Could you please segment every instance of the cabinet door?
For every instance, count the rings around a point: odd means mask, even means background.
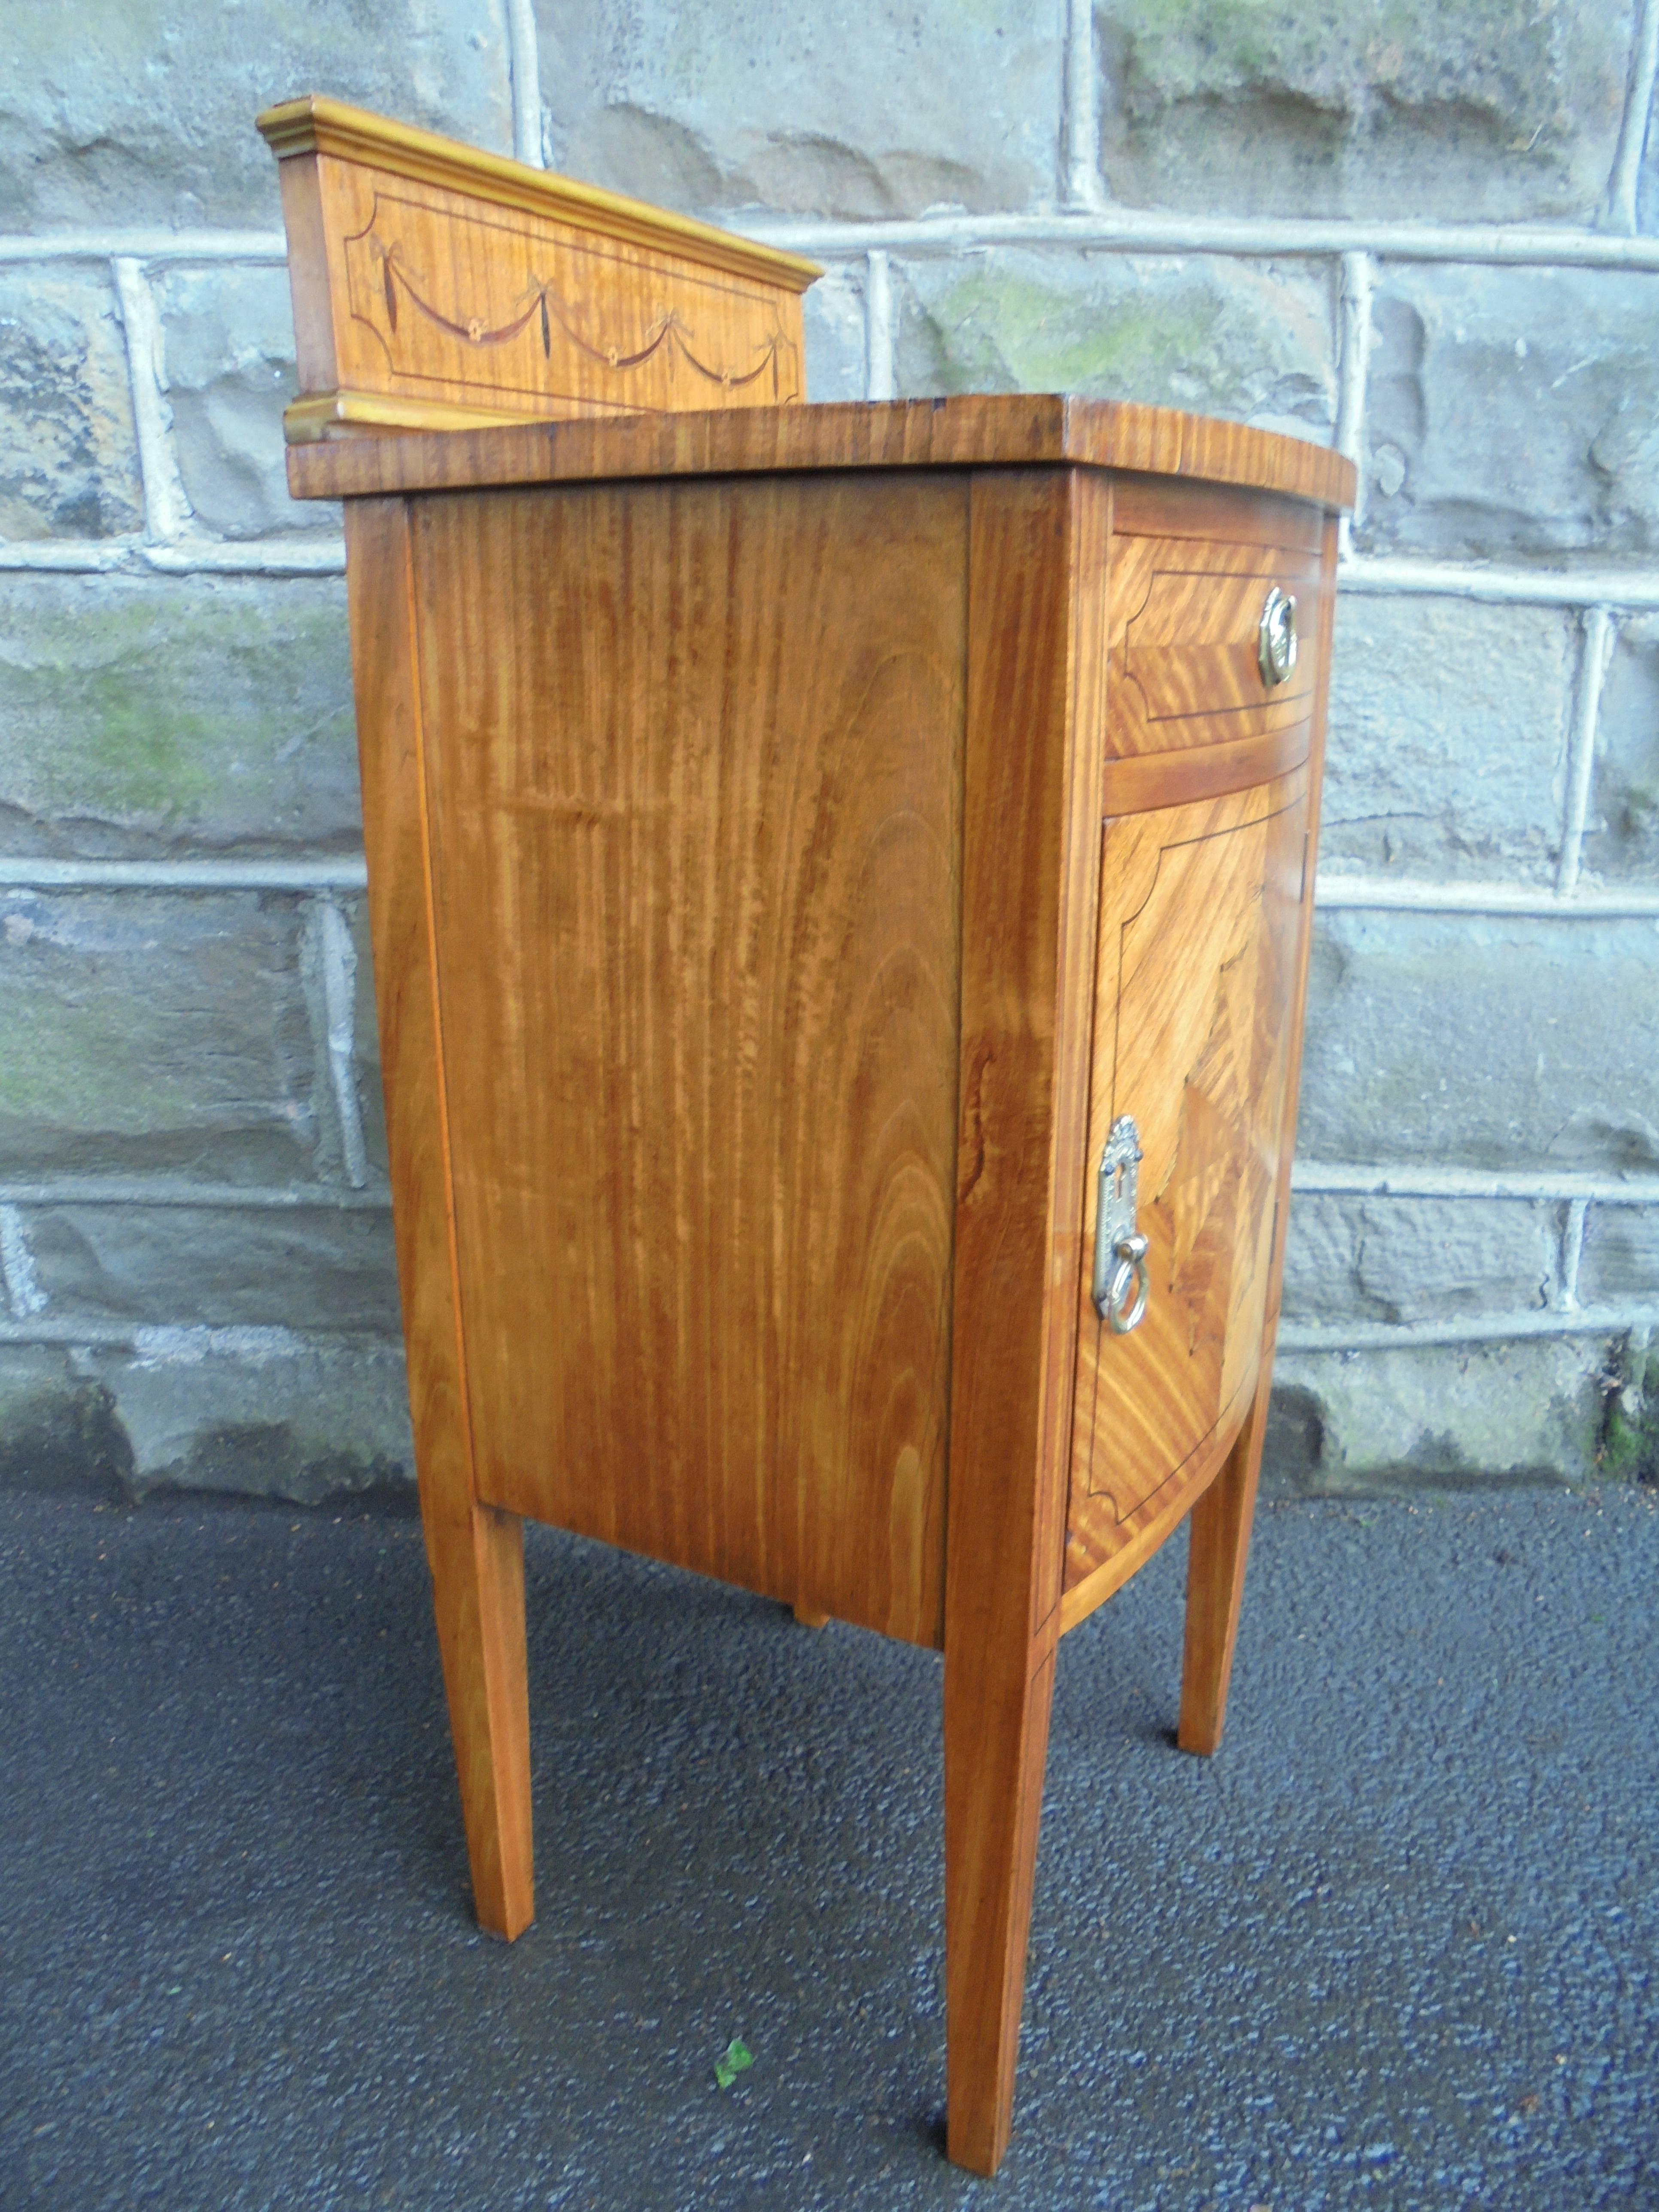
[[[1109,820],[1104,826],[1079,1353],[1076,1370],[1066,1581],[1073,1588],[1170,1515],[1209,1474],[1248,1405],[1255,1377],[1277,1235],[1275,1190],[1284,1126],[1298,912],[1308,872],[1306,770],[1256,789]],[[1147,1237],[1147,1310],[1133,1334],[1118,1334],[1097,1316],[1091,1297],[1098,1171],[1109,1131],[1125,1115],[1135,1121],[1143,1156],[1138,1166],[1139,1231]]]

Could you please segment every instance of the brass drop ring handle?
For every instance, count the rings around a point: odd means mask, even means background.
[[[1137,1179],[1142,1152],[1133,1117],[1122,1115],[1113,1122],[1100,1162],[1096,1214],[1092,1298],[1097,1314],[1116,1334],[1128,1334],[1139,1325],[1147,1310],[1149,1285],[1146,1258],[1149,1241],[1137,1228]]]
[[[1148,1280],[1146,1258],[1149,1240],[1138,1232],[1119,1241],[1114,1248],[1115,1263],[1107,1290],[1103,1316],[1114,1333],[1128,1334],[1139,1326],[1146,1310],[1148,1300]],[[1129,1302],[1132,1290],[1134,1293],[1132,1305]]]
[[[1274,585],[1268,592],[1260,622],[1258,641],[1258,662],[1264,685],[1270,690],[1286,679],[1297,665],[1298,648],[1296,618],[1297,602]]]

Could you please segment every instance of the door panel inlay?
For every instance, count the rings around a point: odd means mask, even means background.
[[[1089,1158],[1092,1170],[1115,1117],[1133,1114],[1141,1132],[1140,1224],[1148,1239],[1149,1309],[1133,1337],[1116,1336],[1101,1323],[1084,1284],[1074,1406],[1066,1582],[1074,1583],[1105,1560],[1170,1501],[1163,1494],[1211,1436],[1253,1374],[1276,1230],[1273,1194],[1284,1106],[1297,912],[1302,895],[1307,806],[1300,775],[1265,789],[1109,822],[1104,838]],[[1085,1245],[1092,1249],[1094,1197],[1091,1191]]]

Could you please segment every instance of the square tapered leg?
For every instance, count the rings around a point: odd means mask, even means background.
[[[1177,1740],[1181,1749],[1208,1756],[1218,1748],[1223,1733],[1255,1503],[1271,1382],[1270,1371],[1259,1384],[1251,1411],[1215,1480],[1192,1511],[1182,1682]]]
[[[530,1924],[534,1917],[522,1523],[518,1517],[486,1506],[475,1506],[455,1516],[431,1512],[425,1522],[437,1625],[478,1920],[486,1931],[509,1942]]]

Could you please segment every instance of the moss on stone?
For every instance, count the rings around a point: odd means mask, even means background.
[[[0,990],[0,1020],[7,1045],[0,1057],[0,1121],[21,1122],[62,1131],[138,1135],[201,1120],[200,1073],[167,1033],[171,1024],[139,994],[65,989]]]
[[[1087,394],[1113,394],[1166,383],[1171,375],[1217,362],[1217,330],[1224,303],[1206,298],[1113,302],[1106,313],[1088,295],[1048,289],[1015,271],[988,268],[976,270],[945,292],[928,312],[945,349],[946,388],[963,392],[994,389],[1061,390]]]
[[[901,267],[900,380],[907,391],[1061,390],[1322,429],[1334,404],[1328,293],[1304,275],[1256,265],[1188,264],[1169,257],[1075,256],[1044,250],[1002,249],[957,260],[908,262]]]
[[[88,818],[173,834],[201,831],[213,836],[337,832],[350,824],[355,775],[344,613],[331,585],[289,584],[276,600],[257,586],[111,584],[71,592],[30,579],[0,597],[0,671],[9,706],[0,744],[0,802],[54,823]]]
[[[1638,1387],[1629,1386],[1609,1393],[1595,1456],[1597,1469],[1614,1479],[1659,1484],[1659,1352],[1650,1352],[1641,1363],[1639,1376],[1632,1378]]]
[[[1128,0],[1114,11],[1114,28],[1129,53],[1129,92],[1152,91],[1164,101],[1255,88],[1295,93],[1346,113],[1363,105],[1364,88],[1383,88],[1413,104],[1449,100],[1467,108],[1487,107],[1509,115],[1543,102],[1548,113],[1562,99],[1562,80],[1601,57],[1595,38],[1583,41],[1593,52],[1571,56],[1571,33],[1548,9],[1519,15],[1509,0],[1372,0],[1369,7],[1310,8],[1294,0]]]

